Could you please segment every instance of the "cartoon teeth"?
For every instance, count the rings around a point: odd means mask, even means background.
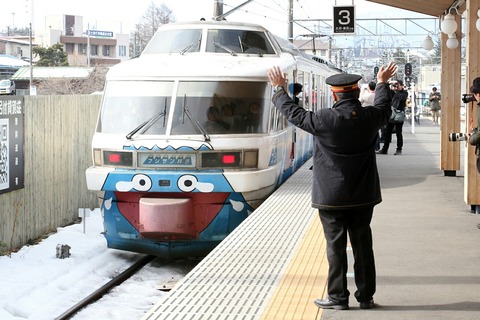
[[[214,190],[214,186],[212,183],[208,183],[198,182],[197,178],[195,176],[191,175],[183,175],[178,179],[177,184],[178,188],[182,191],[186,192],[190,192],[196,189],[197,189],[201,192],[211,192]]]

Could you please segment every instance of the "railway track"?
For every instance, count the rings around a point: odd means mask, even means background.
[[[101,298],[113,288],[119,285],[131,277],[135,274],[145,266],[156,258],[155,256],[149,255],[143,257],[131,266],[108,282],[91,294],[63,313],[59,316],[54,319],[57,320],[65,320],[70,319],[78,312]]]

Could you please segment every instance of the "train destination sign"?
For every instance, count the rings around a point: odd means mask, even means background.
[[[196,166],[196,153],[168,153],[156,152],[154,153],[139,153],[138,158],[138,166],[142,167],[172,168],[174,167],[193,168]]]

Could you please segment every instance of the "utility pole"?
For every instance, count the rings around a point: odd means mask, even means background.
[[[289,4],[288,15],[289,16],[288,21],[289,21],[288,26],[288,39],[293,43],[293,5],[293,0],[289,0]]]
[[[87,27],[87,66],[89,69],[90,65],[90,27],[88,22]]]
[[[33,49],[32,40],[32,32],[33,34],[32,28],[32,24],[30,21],[29,28],[29,47],[30,51],[29,55],[30,73],[29,86],[30,84],[29,94],[32,95],[36,95],[36,91],[34,90],[33,81],[33,63],[32,61],[33,57],[32,53]]]
[[[223,0],[214,0],[214,12],[213,16],[215,17],[219,17],[219,16],[223,15]]]
[[[247,0],[241,4],[229,11],[225,13],[223,13],[223,0],[214,0],[214,20],[219,21],[221,20],[225,20],[225,17],[229,15],[238,9],[249,3],[254,0]]]

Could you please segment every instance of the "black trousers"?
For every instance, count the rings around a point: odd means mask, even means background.
[[[385,151],[388,151],[389,146],[392,140],[392,132],[395,127],[395,131],[397,140],[397,150],[402,150],[403,146],[403,133],[402,135],[403,122],[400,123],[387,123],[386,126],[384,140],[384,144],[382,149]]]
[[[357,289],[354,295],[359,302],[363,302],[371,300],[376,290],[376,275],[373,248],[372,232],[370,226],[373,214],[373,207],[368,208],[345,210],[319,210],[319,215],[322,223],[327,244],[327,258],[329,263],[328,280],[328,297],[333,301],[343,303],[348,303],[350,293],[347,288],[347,273],[348,265],[346,248],[347,244],[347,232],[349,237],[353,252],[354,260],[354,276]]]

